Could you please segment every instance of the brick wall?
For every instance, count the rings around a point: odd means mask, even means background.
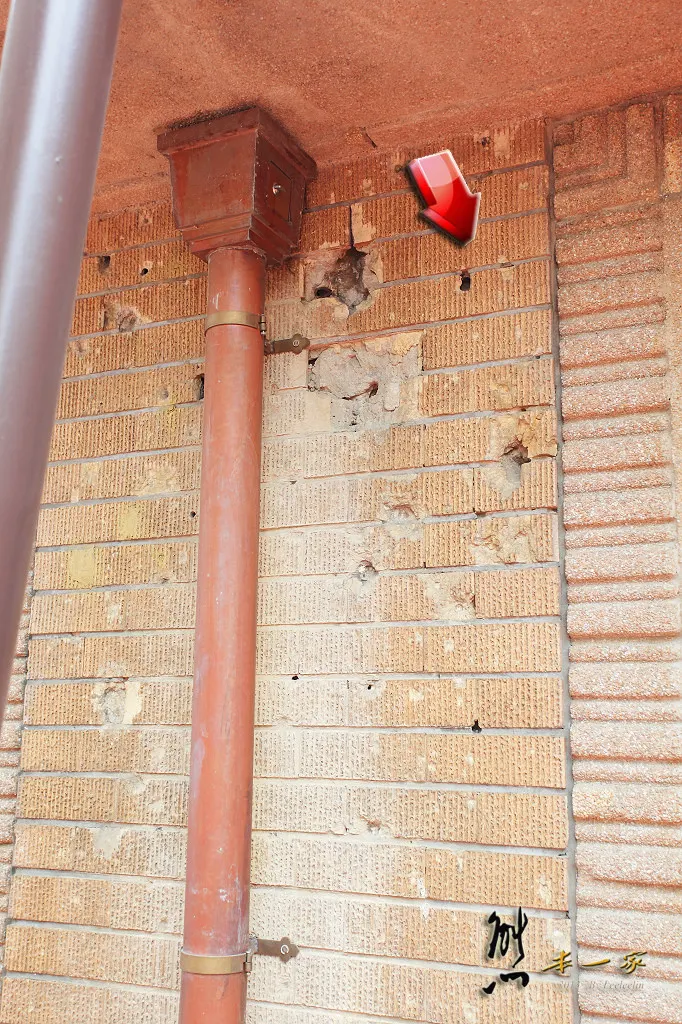
[[[577,935],[583,963],[611,956],[609,967],[580,973],[582,1024],[601,1024],[607,1020],[682,1022],[682,950],[681,759],[679,548],[681,434],[682,244],[682,96],[591,115],[557,126],[554,133],[555,200],[563,394],[566,552],[570,646],[578,881]],[[623,955],[636,949],[649,951],[637,985],[618,981]]]
[[[272,338],[300,331],[314,340],[310,355],[269,357],[266,370],[252,927],[266,938],[289,934],[303,949],[293,962],[257,961],[250,982],[249,1024],[321,1024],[328,1021],[570,1024],[571,986],[542,971],[557,950],[570,948],[567,786],[561,640],[548,165],[543,124],[530,122],[474,138],[445,140],[483,195],[478,238],[464,252],[422,227],[402,170],[409,153],[379,154],[353,164],[322,169],[308,196],[301,257],[268,276],[268,316]],[[1,1018],[5,1024],[63,1024],[67,1021],[167,1024],[177,1013],[198,504],[204,266],[186,253],[174,230],[167,203],[92,221],[37,538],[18,814]],[[486,916],[522,905],[529,915],[524,966],[533,972],[527,989],[501,983],[489,998],[479,991],[498,975],[485,956]],[[314,298],[315,284],[352,241],[366,253],[368,296],[353,313],[335,297]],[[465,260],[472,287],[461,287]]]

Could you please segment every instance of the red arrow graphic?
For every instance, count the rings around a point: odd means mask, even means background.
[[[441,152],[413,160],[408,165],[408,170],[420,195],[427,205],[420,215],[465,246],[475,237],[481,195],[470,191],[462,174],[450,151],[446,150]]]

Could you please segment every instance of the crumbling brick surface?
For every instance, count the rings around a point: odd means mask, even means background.
[[[552,350],[551,254],[544,124],[531,122],[435,144],[451,148],[483,195],[479,238],[463,251],[427,228],[403,172],[410,153],[378,154],[350,165],[323,168],[309,193],[300,254],[267,277],[267,318],[272,339],[301,332],[312,340],[309,353],[268,357],[265,375],[253,856],[252,927],[265,937],[289,934],[303,949],[287,966],[258,960],[249,981],[248,1024],[325,1024],[329,1021],[572,1024],[571,992],[541,970],[571,939],[567,796],[556,474],[557,421]],[[38,528],[11,904],[1,1016],[3,1024],[63,1024],[68,1020],[164,1024],[176,1019],[183,889],[200,460],[204,267],[179,245],[168,204],[94,219],[90,228]],[[530,987],[500,986],[490,1000],[480,992],[496,975],[485,953],[486,917],[523,906],[530,917],[525,943]],[[629,344],[644,360],[655,341],[634,335]],[[665,539],[651,538],[652,558],[665,565]]]
[[[639,103],[557,125],[554,132],[555,205],[564,446],[566,554],[573,757],[577,855],[577,937],[583,963],[612,957],[609,967],[581,971],[579,999],[584,1021],[682,1021],[679,914],[682,909],[680,767],[681,755],[679,541],[680,497],[680,390],[682,187],[678,163],[682,138],[679,95],[654,103]],[[640,985],[615,984],[622,956],[633,949],[648,951]],[[657,137],[657,124],[663,127],[662,148]]]

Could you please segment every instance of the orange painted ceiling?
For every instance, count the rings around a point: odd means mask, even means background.
[[[682,3],[678,0],[124,0],[124,14],[98,178],[98,206],[122,190],[151,195],[166,183],[165,161],[156,151],[156,133],[168,123],[203,112],[255,103],[265,106],[319,162],[345,158],[353,153],[463,130],[481,130],[510,118],[532,115],[559,117],[682,85]],[[8,2],[0,0],[0,18]]]

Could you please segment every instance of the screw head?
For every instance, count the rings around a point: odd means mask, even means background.
[[[280,951],[282,955],[287,955],[289,952],[289,948],[288,944],[284,943],[283,942],[280,948]]]
[[[274,195],[278,195],[279,193],[283,191],[283,186],[279,183],[274,183],[272,186],[272,191]]]

